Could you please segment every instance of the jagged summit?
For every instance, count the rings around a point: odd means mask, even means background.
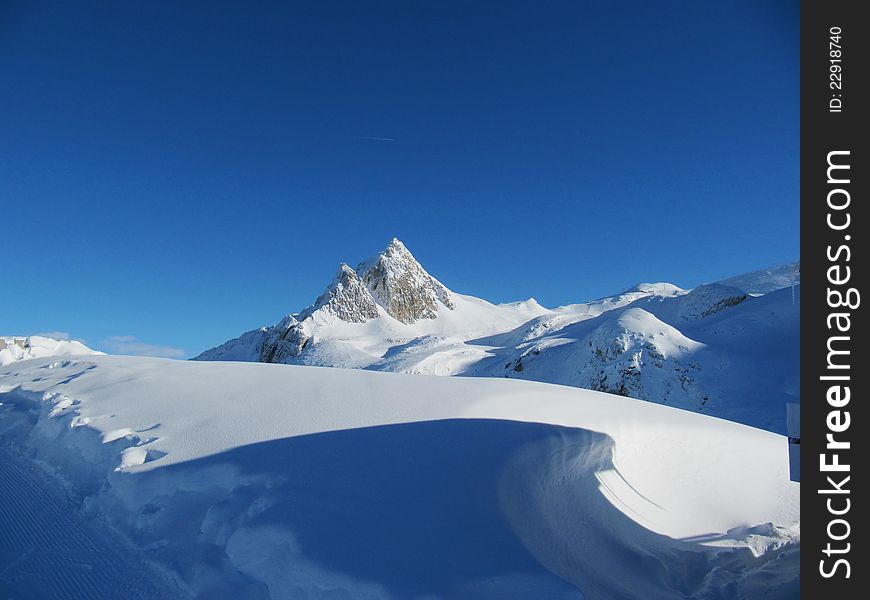
[[[347,263],[341,263],[332,281],[314,303],[299,313],[288,315],[275,326],[251,332],[239,338],[245,357],[254,347],[260,362],[288,362],[299,356],[308,345],[321,337],[323,327],[342,323],[362,324],[378,319],[394,320],[405,325],[437,319],[440,311],[456,309],[451,292],[424,269],[398,238],[393,238],[384,250],[352,269]],[[235,350],[240,344],[228,344],[208,351],[200,357],[227,359],[239,358]]]
[[[354,269],[346,263],[341,263],[335,276],[324,292],[313,304],[294,318],[294,322],[302,321],[319,311],[333,315],[343,321],[351,323],[362,323],[380,316],[379,307],[389,316],[405,324],[412,324],[418,320],[436,318],[441,305],[452,311],[455,307],[449,290],[427,272],[398,238],[393,238],[385,249],[369,259],[362,262]]]
[[[345,263],[341,263],[338,271],[333,280],[311,308],[311,313],[318,310],[326,310],[340,319],[347,322],[360,323],[378,317],[378,308],[371,294],[366,288],[356,272]]]
[[[421,319],[432,319],[437,317],[439,304],[451,310],[455,308],[449,290],[429,274],[425,270],[400,240],[394,237],[386,249],[371,259],[360,264],[356,271],[376,302],[391,316],[401,322],[409,324]]]
[[[436,319],[440,305],[451,310],[455,308],[449,290],[428,273],[424,269],[400,240],[393,238],[388,246],[374,257],[362,262],[354,269],[342,262],[336,275],[325,291],[312,306],[300,315],[300,321],[321,309],[349,323],[362,323],[379,316],[379,307],[389,316],[405,324],[412,324],[420,319]]]

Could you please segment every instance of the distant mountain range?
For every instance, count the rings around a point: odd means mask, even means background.
[[[104,353],[92,350],[79,341],[58,339],[42,336],[0,336],[0,367],[23,360],[53,356],[68,356],[99,355]]]
[[[785,402],[798,400],[800,284],[799,262],[750,273],[687,290],[668,283],[640,284],[611,297],[549,309],[532,300],[501,305],[453,292],[428,273],[397,238],[384,251],[352,268],[344,263],[322,295],[310,306],[272,326],[255,329],[203,353],[194,359],[314,365],[424,374],[521,378],[614,393],[718,416],[778,432],[784,432]]]

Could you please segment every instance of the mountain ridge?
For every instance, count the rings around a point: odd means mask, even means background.
[[[0,367],[20,361],[51,356],[70,356],[101,355],[105,353],[93,350],[78,340],[58,339],[41,335],[33,335],[31,336],[0,336]]]
[[[770,374],[762,376],[751,364],[752,347],[759,344],[755,331],[742,323],[754,319],[763,325],[786,320],[775,334],[793,345],[790,332],[799,330],[799,293],[775,293],[787,284],[799,291],[799,262],[762,270],[686,290],[668,283],[637,284],[614,296],[548,309],[532,300],[496,305],[448,289],[424,269],[402,242],[394,238],[386,249],[352,269],[344,262],[322,295],[304,311],[286,316],[274,326],[253,330],[199,355],[193,360],[230,360],[338,367],[422,374],[520,378],[604,391],[721,416],[737,415],[738,421],[779,432],[782,403],[795,400],[797,359],[789,348],[780,353],[782,360],[768,359]],[[744,378],[749,373],[760,380],[736,385],[726,380],[730,377]],[[704,326],[716,321],[724,324],[713,334]],[[718,317],[745,314],[745,320]],[[732,285],[740,282],[752,291]]]

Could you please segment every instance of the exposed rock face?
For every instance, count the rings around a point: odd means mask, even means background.
[[[681,305],[681,320],[689,321],[703,318],[739,304],[747,300],[748,296],[745,292],[736,288],[719,284],[708,284],[699,286],[686,295],[678,299],[677,303]]]
[[[688,408],[697,409],[707,401],[696,387],[694,377],[700,366],[678,353],[674,356],[666,357],[659,349],[654,341],[641,334],[627,329],[609,340],[597,339],[591,341],[592,355],[584,368],[586,375],[586,387],[594,390],[647,400],[653,400],[666,404],[673,403]],[[654,372],[660,370],[660,375]]]
[[[402,243],[395,237],[384,251],[353,269],[343,262],[334,279],[315,303],[297,315],[286,316],[280,323],[263,331],[263,340],[259,350],[259,361],[264,362],[284,363],[300,355],[313,340],[316,327],[311,324],[322,315],[330,315],[349,323],[362,323],[386,314],[405,324],[411,324],[420,319],[435,319],[440,308],[455,309],[449,290],[427,273]]]
[[[311,338],[305,332],[303,325],[292,315],[282,320],[279,324],[266,329],[264,339],[259,354],[259,362],[276,363],[284,363],[288,359],[299,355],[309,342]]]
[[[378,308],[373,297],[355,271],[346,264],[342,263],[335,278],[324,293],[315,302],[312,312],[321,309],[325,310],[336,316],[343,321],[359,323],[378,317]]]
[[[446,288],[426,272],[401,242],[394,238],[386,250],[369,262],[361,264],[357,269],[366,287],[375,299],[391,317],[409,325],[420,319],[436,319],[440,303],[449,309],[453,309],[454,305]]]

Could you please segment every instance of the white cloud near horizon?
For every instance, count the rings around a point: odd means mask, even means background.
[[[113,354],[118,354],[151,357],[168,358],[183,358],[187,353],[182,349],[170,346],[150,344],[140,341],[137,336],[127,335],[120,335],[118,336],[112,336],[102,341],[102,345]]]

